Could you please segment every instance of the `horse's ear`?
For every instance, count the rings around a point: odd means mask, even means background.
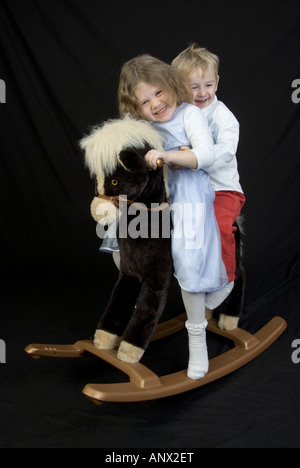
[[[119,155],[119,159],[121,163],[125,169],[131,172],[144,172],[148,171],[148,168],[144,158],[145,154],[150,150],[150,147],[146,147],[140,148],[129,147],[122,150]]]

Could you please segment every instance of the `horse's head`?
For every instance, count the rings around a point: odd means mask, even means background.
[[[80,145],[85,151],[85,160],[92,176],[97,178],[98,195],[102,196],[115,197],[121,195],[125,196],[130,200],[137,200],[148,190],[147,197],[151,197],[149,190],[150,184],[153,190],[156,183],[161,184],[164,179],[167,188],[166,178],[157,171],[149,171],[144,158],[145,154],[151,149],[163,150],[161,138],[149,122],[133,119],[127,116],[123,119],[110,120],[99,127],[94,128],[91,134],[81,140]],[[118,208],[110,201],[95,197],[91,205],[92,217],[102,224],[111,224],[118,216]]]

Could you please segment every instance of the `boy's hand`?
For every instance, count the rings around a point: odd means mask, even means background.
[[[180,149],[179,147],[180,151],[184,151],[192,149],[191,148],[191,147],[183,145],[182,147],[181,145]]]

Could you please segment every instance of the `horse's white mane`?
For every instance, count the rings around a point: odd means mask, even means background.
[[[110,120],[101,125],[94,128],[90,134],[83,138],[80,142],[80,146],[85,152],[85,162],[89,169],[92,176],[96,175],[100,176],[113,174],[118,164],[122,164],[119,159],[119,155],[122,150],[128,147],[141,148],[147,143],[153,148],[159,150],[163,150],[163,142],[161,137],[148,121],[140,120],[136,120],[127,115],[123,118]]]

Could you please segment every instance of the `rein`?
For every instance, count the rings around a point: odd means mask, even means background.
[[[97,197],[104,200],[108,201],[112,203],[118,208],[119,208],[121,202],[126,203],[130,205],[135,205],[137,209],[142,210],[146,210],[152,212],[162,211],[167,208],[169,208],[169,203],[164,203],[156,207],[152,208],[148,208],[144,205],[122,197],[123,196],[114,196],[98,195]]]

